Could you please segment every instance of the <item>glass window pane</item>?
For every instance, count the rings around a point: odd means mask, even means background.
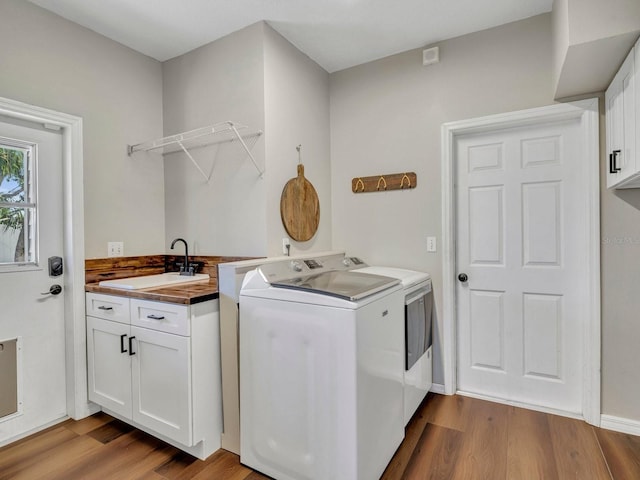
[[[10,208],[4,207],[0,209],[0,263],[20,263],[33,262],[31,243],[31,239],[33,232],[31,227],[33,215],[32,209],[28,208]]]
[[[35,182],[34,145],[18,140],[12,140],[0,138],[0,264],[32,264],[37,262],[37,246]]]
[[[0,145],[0,202],[25,202],[25,154],[24,150],[12,148],[12,147]]]

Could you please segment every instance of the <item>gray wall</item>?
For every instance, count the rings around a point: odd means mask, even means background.
[[[602,335],[602,413],[628,419],[640,421],[640,222],[640,189],[620,190],[607,190],[605,173],[607,165],[605,153],[604,115],[601,116],[601,225]],[[603,101],[601,102],[601,113],[604,109]]]
[[[2,24],[0,31],[0,96],[82,117],[84,129],[85,253],[87,258],[107,256],[107,241],[123,241],[126,256],[164,252],[163,168],[161,163],[145,157],[127,157],[126,145],[162,136],[162,80],[160,63],[24,1],[2,0],[0,4],[0,17]]]
[[[555,0],[553,4],[554,72],[555,98],[562,99],[605,90],[640,33],[640,2],[636,0],[609,0],[605,3],[601,0]]]
[[[317,251],[330,249],[332,232],[331,215],[331,198],[329,110],[329,74],[270,27],[265,24],[265,95],[267,166],[267,227],[268,251],[270,255],[282,255],[282,238],[289,237],[282,224],[280,213],[280,199],[283,188],[288,180],[297,176],[298,153],[295,146],[302,144],[301,154],[306,176],[316,190],[320,203],[320,221],[317,232],[308,242],[296,242],[291,239],[291,253],[312,250]]]
[[[600,0],[568,0],[570,44],[574,44],[590,42],[596,40],[633,32],[640,30],[640,3],[636,0],[608,0],[604,2]]]
[[[440,43],[441,63],[427,67],[421,66],[421,50],[414,50],[333,74],[329,76],[263,24],[255,25],[164,65],[21,0],[1,0],[0,96],[80,116],[84,118],[85,233],[87,258],[106,256],[106,241],[125,241],[125,255],[162,253],[171,238],[184,234],[202,254],[278,254],[283,231],[275,207],[284,181],[295,174],[295,145],[302,143],[307,176],[314,183],[321,199],[321,227],[315,240],[296,249],[342,248],[375,264],[403,266],[432,273],[438,306],[441,302],[441,255],[426,253],[426,236],[440,236],[440,125],[445,122],[550,104],[553,98],[551,23],[549,14]],[[640,191],[607,191],[602,178],[602,355],[603,413],[640,421],[640,372],[638,361],[640,296],[637,292],[640,252]],[[164,171],[157,155],[137,154],[131,159],[125,153],[126,145],[228,119],[268,131],[253,151],[267,169],[265,180],[260,180],[248,159],[236,162],[220,157],[208,186],[185,158],[167,158]],[[412,191],[354,195],[350,191],[351,177],[405,171],[418,173],[418,188]],[[330,96],[330,165],[327,159],[327,77]],[[165,235],[165,187],[167,206],[167,231]],[[440,365],[435,380],[442,381]],[[324,177],[331,171],[330,187]]]
[[[442,304],[441,207],[440,131],[442,123],[545,105],[553,103],[552,72],[551,17],[547,14],[439,43],[441,63],[422,67],[422,50],[413,50],[333,74],[331,78],[331,139],[333,230],[333,247],[362,256],[369,264],[392,265],[430,272],[432,276],[437,308]],[[401,172],[414,171],[417,175],[417,189],[382,193],[352,194],[350,186],[352,177]],[[442,333],[437,330],[434,380],[443,383],[440,348]],[[426,253],[427,236],[437,236],[438,253]]]
[[[437,307],[441,305],[441,253],[426,253],[426,236],[435,234],[441,241],[440,126],[445,122],[552,104],[554,93],[551,18],[548,14],[439,43],[441,63],[426,67],[421,66],[421,49],[407,52],[331,75],[331,138],[333,225],[333,247],[361,255],[372,264],[394,265],[428,271],[433,275]],[[638,283],[640,278],[640,190],[608,191],[603,173],[601,180],[602,284],[602,413],[640,422],[640,370],[638,366],[640,335]],[[350,191],[350,179],[355,176],[400,172],[413,169],[418,175],[418,187],[412,191],[353,195]],[[601,113],[601,171],[604,172],[604,117]],[[437,350],[435,381],[442,382],[442,367]],[[441,342],[441,333],[437,332],[436,343]]]
[[[292,242],[292,253],[302,250],[329,250],[331,243],[330,173],[329,150],[329,74],[262,21],[163,64],[164,92],[164,131],[169,135],[227,120],[235,121],[266,132],[251,152],[265,172],[262,180],[249,159],[238,149],[229,152],[210,147],[193,150],[192,154],[208,172],[213,167],[211,179],[208,184],[184,154],[165,155],[166,240],[168,245],[174,237],[185,237],[195,253],[209,255],[273,256],[282,254],[282,239],[286,234],[280,218],[280,198],[283,187],[290,178],[296,176],[297,154],[295,147],[302,143],[306,176],[314,185],[321,201],[321,221],[318,232],[308,243]]]
[[[167,252],[173,238],[184,237],[194,253],[205,255],[231,255],[261,256],[267,254],[265,197],[266,193],[266,181],[260,178],[257,171],[236,142],[232,145],[212,146],[191,151],[194,157],[212,177],[208,183],[184,154],[172,154],[165,157],[166,246]],[[263,24],[258,23],[176,58],[163,63],[164,132],[168,136],[225,121],[233,121],[258,130],[264,130],[264,77]],[[258,164],[265,168],[264,135],[256,144],[252,152]]]

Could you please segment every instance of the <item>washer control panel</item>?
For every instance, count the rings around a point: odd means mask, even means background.
[[[330,271],[345,271],[366,266],[364,262],[357,257],[347,257],[342,254],[331,255],[291,259],[264,264],[258,268],[260,274],[266,282],[271,283],[293,278],[302,277],[309,275]]]

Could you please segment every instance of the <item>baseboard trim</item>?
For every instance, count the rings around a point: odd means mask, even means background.
[[[601,423],[600,427],[606,429],[632,435],[640,436],[640,421],[603,414],[601,417]]]
[[[469,397],[493,402],[516,407],[560,416],[582,420],[585,420],[582,415],[575,412],[568,411],[547,407],[530,404],[523,402],[510,400],[464,391],[458,390],[456,394]]]
[[[433,383],[429,391],[434,393],[446,395],[444,385],[442,384],[437,384]]]
[[[22,439],[39,432],[45,430],[49,428],[65,421],[70,418],[66,415],[52,421],[46,423],[40,426],[21,433],[15,435],[9,438],[4,439],[0,441],[0,448],[8,445]]]

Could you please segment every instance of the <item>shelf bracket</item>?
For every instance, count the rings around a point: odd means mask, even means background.
[[[197,162],[185,147],[181,141],[177,141],[176,143],[180,146],[183,151],[191,161],[200,173],[202,174],[206,181],[208,183],[210,179],[210,174],[208,177]]]
[[[261,179],[263,178],[264,172],[259,167],[257,163],[250,150],[239,133],[235,125],[231,122],[230,127],[233,131],[237,137],[242,146],[258,172]]]

